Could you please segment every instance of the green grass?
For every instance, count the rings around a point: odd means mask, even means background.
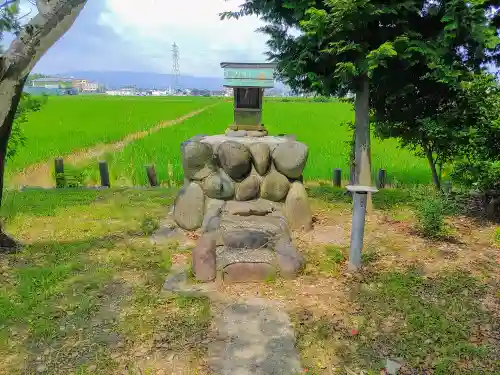
[[[27,139],[26,143],[8,164],[8,173],[13,173],[27,166],[37,162],[43,162],[56,157],[65,155],[77,150],[92,146],[99,143],[108,143],[119,140],[128,134],[149,129],[160,122],[174,119],[218,100],[213,98],[184,98],[180,97],[164,98],[121,97],[93,96],[77,96],[73,97],[50,97],[46,105],[39,111],[30,115],[27,123],[23,124],[23,132]]]
[[[60,192],[36,191],[9,193],[2,209],[10,233],[27,244],[21,253],[0,256],[0,356],[9,360],[0,361],[0,374],[34,373],[37,368],[48,374],[79,374],[154,373],[159,369],[151,358],[156,358],[167,350],[186,359],[185,372],[195,374],[197,365],[190,369],[190,360],[195,364],[204,353],[203,342],[211,319],[208,300],[204,298],[185,298],[163,295],[160,290],[172,264],[172,256],[177,252],[174,244],[152,246],[149,236],[165,213],[165,206],[171,203],[175,192],[167,189],[134,191],[122,190],[91,191],[77,190]]]
[[[352,281],[349,286],[352,302],[356,307],[356,312],[352,315],[353,321],[358,321],[357,332],[354,336],[350,327],[331,317],[325,316],[312,320],[309,311],[300,311],[292,315],[297,331],[297,345],[302,352],[316,353],[317,357],[305,358],[304,366],[309,369],[308,374],[330,374],[317,365],[321,351],[334,350],[338,355],[340,368],[349,368],[354,373],[379,374],[385,363],[385,359],[403,359],[405,374],[433,374],[437,375],[456,374],[500,374],[500,365],[498,361],[498,342],[494,337],[498,324],[493,316],[482,308],[481,299],[485,291],[485,285],[465,271],[442,272],[439,276],[425,277],[414,268],[407,271],[365,274],[360,281]]]

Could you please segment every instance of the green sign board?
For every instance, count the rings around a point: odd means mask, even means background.
[[[273,76],[274,72],[275,64],[241,63],[222,63],[221,65],[224,69],[224,86],[231,87],[249,87],[272,88],[274,84]]]

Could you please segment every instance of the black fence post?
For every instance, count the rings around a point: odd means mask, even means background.
[[[109,172],[108,166],[106,161],[100,161],[99,164],[100,177],[101,181],[101,186],[104,187],[110,187],[110,183]]]
[[[341,187],[341,181],[342,173],[341,169],[337,168],[333,170],[333,186],[336,187]]]
[[[55,161],[55,170],[56,188],[60,188],[64,187],[65,183],[64,167],[64,163],[63,158],[56,158]]]
[[[147,166],[146,167],[146,171],[150,186],[152,187],[156,187],[158,186],[158,182],[156,172],[154,166],[155,165],[149,165]]]
[[[387,173],[386,169],[379,169],[378,173],[377,186],[380,189],[385,188],[387,181]]]

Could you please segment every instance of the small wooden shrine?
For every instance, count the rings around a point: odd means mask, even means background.
[[[230,130],[265,131],[262,121],[262,107],[264,88],[274,88],[274,71],[276,67],[276,63],[242,63],[224,62],[220,64],[224,71],[224,87],[233,88],[234,94],[234,123],[230,126]]]

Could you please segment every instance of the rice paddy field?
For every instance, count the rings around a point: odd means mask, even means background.
[[[9,163],[8,169],[11,173],[19,171],[33,163],[42,162],[54,157],[61,156],[101,143],[109,143],[117,141],[131,133],[147,130],[161,122],[172,120],[214,102],[213,98],[198,97],[188,98],[179,97],[171,98],[153,97],[146,99],[131,97],[77,96],[63,96],[59,97],[50,97],[48,101],[39,112],[31,114],[27,123],[23,124],[23,133],[27,139],[26,143],[15,158]]]
[[[147,184],[145,165],[155,165],[159,180],[164,184],[179,184],[182,180],[182,168],[180,160],[180,143],[197,134],[222,134],[232,121],[232,102],[218,98],[182,97],[151,98],[139,97],[124,98],[107,97],[50,97],[48,103],[40,112],[32,114],[23,131],[28,140],[26,145],[8,166],[8,174],[14,174],[34,163],[46,162],[52,164],[55,157],[65,156],[100,143],[113,143],[135,132],[144,131],[166,121],[172,120],[204,107],[209,108],[174,125],[164,127],[155,132],[128,143],[122,148],[114,148],[103,156],[109,163],[112,184],[116,186],[141,186]],[[331,180],[332,168],[342,168],[345,180],[348,178],[348,168],[349,142],[353,134],[344,123],[353,119],[354,113],[350,104],[339,102],[285,101],[270,99],[264,103],[264,123],[271,135],[283,133],[296,135],[298,140],[307,144],[310,149],[310,156],[304,176],[306,180]],[[430,174],[425,160],[414,156],[411,152],[399,148],[396,140],[381,141],[372,138],[372,157],[373,175],[380,168],[386,168],[391,183],[395,185],[426,184],[430,182]],[[98,172],[95,160],[88,159],[74,166],[90,185],[98,182]]]

